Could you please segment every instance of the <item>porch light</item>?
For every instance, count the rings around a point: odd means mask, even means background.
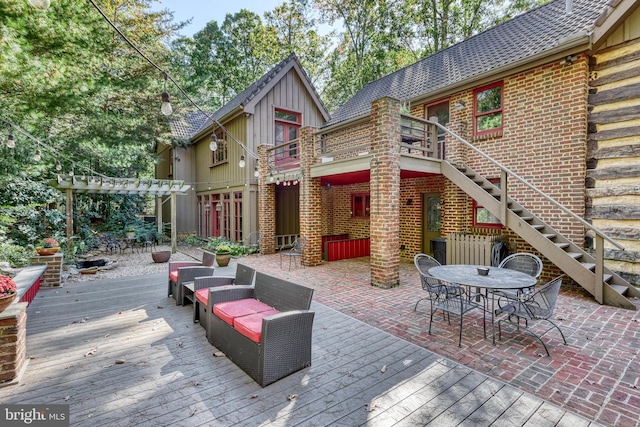
[[[9,134],[8,137],[6,144],[8,148],[15,148],[15,137],[13,134]]]
[[[258,166],[257,163],[254,167],[254,177],[257,178],[259,177],[259,173]]]
[[[50,4],[50,0],[29,0],[29,4],[33,7],[41,10],[45,10],[49,8]]]
[[[243,153],[240,157],[239,166],[240,168],[244,168],[246,166],[245,157]]]
[[[163,91],[161,96],[162,100],[161,109],[162,114],[166,115],[167,116],[171,115],[173,110],[170,101],[170,97],[167,91]]]
[[[211,140],[209,146],[210,151],[214,152],[215,151],[216,151],[218,147],[217,141],[217,137],[214,132],[211,136]]]
[[[216,211],[222,211],[223,206],[221,201],[218,201],[216,205]]]
[[[35,155],[34,154],[33,159],[35,162],[39,162],[41,159],[41,152],[38,148],[38,150],[36,150]]]
[[[166,82],[168,77],[166,73],[164,73],[164,89],[161,95],[162,102],[161,107],[161,113],[167,116],[171,115],[173,110],[170,102],[170,98],[169,94],[166,90]]]
[[[57,161],[56,162],[56,167],[55,165],[56,171],[61,171],[62,167],[62,166],[59,160]]]

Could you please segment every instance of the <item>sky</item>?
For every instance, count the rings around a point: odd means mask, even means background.
[[[181,30],[181,34],[185,36],[192,36],[198,31],[204,28],[208,22],[214,20],[221,24],[228,13],[233,14],[238,12],[242,9],[247,9],[258,14],[262,18],[265,11],[273,10],[277,5],[281,4],[285,0],[173,0],[159,0],[161,1],[152,3],[152,10],[159,10],[168,9],[174,12],[174,21],[179,22],[193,18],[191,24]]]

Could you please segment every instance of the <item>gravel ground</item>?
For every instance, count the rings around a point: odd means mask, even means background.
[[[97,274],[82,274],[78,269],[73,266],[65,266],[62,275],[62,284],[69,283],[110,279],[121,277],[140,275],[144,275],[167,272],[168,268],[168,263],[154,263],[151,256],[151,250],[141,250],[138,252],[128,249],[123,253],[102,253],[98,252],[87,255],[86,260],[93,260],[104,259],[108,260],[108,264],[103,267],[99,267]],[[198,248],[187,246],[179,246],[177,252],[171,255],[171,261],[185,261],[202,260],[202,251]],[[156,251],[171,250],[170,246],[164,245],[156,247]]]

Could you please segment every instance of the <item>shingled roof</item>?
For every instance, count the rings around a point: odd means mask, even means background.
[[[335,112],[324,128],[368,114],[372,101],[386,96],[406,101],[435,94],[449,87],[454,87],[474,78],[485,75],[491,72],[556,49],[575,37],[586,37],[594,26],[597,19],[607,11],[609,0],[571,0],[572,6],[568,14],[566,0],[556,0],[524,13],[508,21],[481,33],[366,85]]]
[[[230,101],[213,113],[203,113],[199,111],[188,114],[183,117],[174,119],[170,121],[172,132],[175,137],[183,139],[190,139],[208,127],[212,125],[212,119],[219,122],[228,114],[240,107],[243,108],[259,95],[263,88],[264,88],[286,68],[288,64],[295,60],[308,83],[310,88],[320,103],[322,102],[313,85],[311,80],[302,67],[295,53],[291,53],[289,56],[275,66],[243,91],[237,95]]]

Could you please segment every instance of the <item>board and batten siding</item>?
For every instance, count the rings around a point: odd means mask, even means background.
[[[275,119],[274,112],[276,108],[288,110],[302,114],[302,126],[320,127],[324,122],[323,116],[312,97],[308,92],[297,73],[291,68],[256,105],[253,116],[249,121],[251,146],[254,152],[257,152],[257,147],[261,144],[273,145],[275,133],[274,124]]]
[[[625,251],[615,250],[605,246],[606,265],[636,286],[640,285],[640,9],[637,9],[607,40],[603,47],[592,56],[590,65],[589,132],[587,152],[586,219],[625,246]]]

